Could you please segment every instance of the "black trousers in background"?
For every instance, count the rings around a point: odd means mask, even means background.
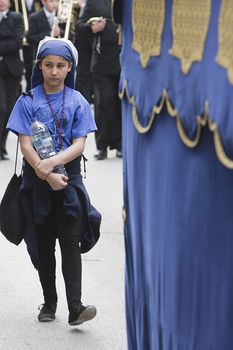
[[[38,253],[39,253],[39,276],[43,291],[44,299],[45,302],[56,303],[58,298],[56,288],[56,264],[55,253],[56,237],[57,237],[60,245],[62,260],[62,271],[65,284],[68,307],[69,309],[72,304],[81,302],[81,254],[79,246],[80,238],[81,215],[76,219],[65,217],[63,207],[63,191],[54,191],[52,194],[52,207],[51,212],[44,224],[37,225]]]
[[[93,74],[94,88],[94,99],[95,119],[98,129],[95,134],[96,144],[98,150],[104,150],[108,147],[111,149],[116,149],[121,150],[122,146],[121,114],[121,103],[120,99],[118,95],[119,79],[119,75],[113,75]]]
[[[79,61],[77,69],[77,73],[76,84],[75,89],[81,93],[87,100],[90,103],[94,102],[93,101],[93,80],[92,75],[90,71],[90,67],[92,54],[92,39],[86,36],[79,32],[76,39],[75,45],[78,51],[79,57]]]
[[[3,154],[6,148],[6,141],[8,132],[6,129],[6,125],[8,121],[11,111],[15,103],[21,92],[21,87],[20,83],[22,78],[17,78],[10,74],[6,65],[3,60],[0,63],[0,156]]]
[[[23,46],[23,57],[25,73],[26,87],[26,91],[32,90],[31,89],[31,79],[33,63],[33,51],[32,46],[28,44]]]

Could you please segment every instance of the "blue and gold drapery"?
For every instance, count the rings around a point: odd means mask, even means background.
[[[172,2],[163,0],[132,0],[132,24],[123,35],[123,43],[121,59],[126,62],[122,70],[120,89],[120,97],[126,96],[133,106],[133,120],[138,132],[145,133],[149,131],[157,115],[165,105],[171,116],[175,117],[179,134],[182,140],[187,146],[192,148],[198,145],[203,127],[208,127],[213,133],[216,151],[218,158],[226,167],[233,169],[233,52],[233,3],[228,0],[219,1],[199,0],[194,2],[190,0],[176,0]],[[123,2],[119,1],[114,4],[118,19],[124,21],[124,17],[120,18],[117,6],[123,7]],[[124,44],[124,35],[127,36],[127,45]],[[137,76],[133,73],[137,68]],[[165,35],[170,31],[172,35]],[[128,46],[130,40],[132,46]]]
[[[122,48],[121,59],[122,67],[120,89],[122,100],[123,166],[125,262],[125,297],[128,350],[208,350],[233,350],[233,298],[233,257],[232,253],[233,243],[232,227],[233,187],[233,87],[231,81],[233,20],[233,2],[229,0],[196,1],[186,0],[163,0],[165,11],[153,16],[156,2],[162,10],[162,1],[153,0],[153,7],[150,0],[116,0],[114,7],[122,26]],[[155,42],[151,41],[151,35],[155,35],[146,21],[152,21],[158,30]],[[133,18],[138,12],[144,16],[137,25],[137,18]]]

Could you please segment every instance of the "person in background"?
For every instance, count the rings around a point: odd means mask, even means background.
[[[29,43],[26,38],[27,33],[25,33],[25,37],[23,41],[23,54],[24,70],[24,74],[26,82],[25,90],[28,91],[31,89],[31,78],[33,62],[33,49],[31,45]],[[41,9],[42,5],[41,1],[39,0],[25,0],[25,3],[27,15],[27,22],[29,17],[32,13],[37,12]],[[22,1],[19,1],[18,4],[19,9],[17,9],[22,15],[23,17],[22,5]],[[11,9],[16,12],[15,2],[12,3]]]
[[[92,75],[90,70],[92,54],[93,36],[82,32],[83,31],[76,30],[75,43],[74,43],[79,53],[79,66],[77,72],[76,86],[76,90],[80,91],[84,97],[88,100],[89,103],[93,103],[93,93],[94,95],[93,86],[93,80]],[[85,6],[86,0],[79,0],[79,16],[81,16]]]
[[[107,158],[107,148],[116,149],[116,156],[121,157],[121,151],[122,147],[121,142],[121,104],[118,94],[118,90],[120,71],[120,65],[119,60],[120,48],[118,38],[118,26],[112,20],[112,0],[87,0],[82,12],[77,23],[77,38],[79,32],[93,39],[93,49],[90,69],[93,77],[94,91],[94,108],[96,124],[98,129],[95,134],[96,144],[98,152],[96,156],[97,161]]]
[[[9,10],[11,5],[10,0],[0,0],[0,160],[5,160],[9,159],[7,155],[6,144],[8,131],[6,129],[6,125],[12,109],[21,89],[20,88],[23,71],[23,62],[21,61],[19,52],[22,47],[22,43],[24,35],[24,28],[22,15]]]
[[[37,62],[33,69],[32,80],[32,89],[30,93],[22,95],[18,100],[13,110],[7,126],[11,131],[18,135],[21,148],[25,161],[23,169],[23,181],[20,195],[25,221],[25,239],[34,265],[38,270],[44,298],[44,302],[38,316],[40,322],[54,321],[58,299],[56,287],[56,269],[55,250],[56,238],[58,238],[62,256],[62,271],[65,283],[68,308],[69,312],[68,323],[72,326],[79,325],[94,318],[96,314],[96,307],[92,305],[84,306],[81,301],[81,278],[82,274],[81,253],[90,250],[98,239],[101,216],[91,204],[82,180],[80,169],[80,162],[85,145],[87,135],[97,129],[88,103],[82,95],[74,89],[75,75],[78,58],[77,52],[71,41],[63,39],[47,38],[40,42],[36,58]],[[32,145],[31,132],[31,124],[36,120],[44,124],[48,127],[54,142],[57,154],[50,158],[41,160]],[[57,165],[66,167],[66,175],[56,172]],[[36,242],[33,249],[32,242]]]
[[[57,38],[63,36],[64,30],[59,26],[56,15],[58,7],[58,0],[42,0],[43,7],[37,12],[30,15],[29,18],[29,29],[27,35],[27,39],[29,43],[32,47],[33,55],[33,59],[35,59],[37,49],[39,42],[47,36],[51,36]]]

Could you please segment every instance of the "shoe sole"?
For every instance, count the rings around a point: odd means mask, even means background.
[[[51,322],[55,320],[55,318],[44,317],[41,319],[38,318],[39,321],[42,322]]]
[[[102,160],[107,158],[107,154],[105,155],[103,155],[95,154],[94,157],[96,160]]]
[[[74,326],[79,325],[87,321],[91,320],[96,316],[97,312],[96,308],[94,307],[89,306],[81,313],[77,319],[72,322],[69,323],[69,325]]]

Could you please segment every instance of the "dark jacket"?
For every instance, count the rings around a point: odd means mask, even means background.
[[[33,56],[35,59],[37,49],[39,42],[47,36],[50,36],[51,32],[51,28],[44,11],[42,7],[39,12],[33,13],[29,16],[29,29],[27,35],[27,39],[30,45],[32,45],[33,49]],[[61,30],[62,33],[64,33],[64,30]]]
[[[90,37],[92,36],[94,38],[93,45],[93,52],[91,65],[91,69],[92,73],[118,75],[120,71],[120,65],[119,61],[120,47],[118,43],[118,26],[113,22],[112,17],[112,0],[87,0],[84,8],[77,22],[77,37],[80,32]],[[105,28],[102,32],[95,34],[92,33],[91,26],[86,22],[92,17],[102,17],[108,20]],[[100,44],[100,50],[98,50],[98,41]]]
[[[0,59],[4,61],[9,71],[13,76],[18,78],[22,76],[23,72],[23,62],[20,60],[19,51],[22,47],[22,43],[24,35],[24,28],[22,15],[18,13],[12,12],[14,11],[9,11],[3,19],[1,20],[0,25]]]
[[[64,190],[64,209],[67,216],[76,218],[82,212],[81,237],[81,253],[85,253],[88,251],[95,245],[99,238],[100,234],[99,229],[100,229],[101,215],[91,204],[88,194],[82,181],[82,177],[80,173],[80,157],[65,165],[69,178],[68,185]],[[29,164],[26,161],[23,170],[23,180],[20,192],[20,200],[25,220],[25,230],[24,239],[27,245],[27,248],[34,266],[38,268],[37,246],[35,228],[35,223],[39,224],[43,223],[50,210],[51,204],[51,195],[52,191],[47,182],[39,179],[35,174],[35,172]]]

